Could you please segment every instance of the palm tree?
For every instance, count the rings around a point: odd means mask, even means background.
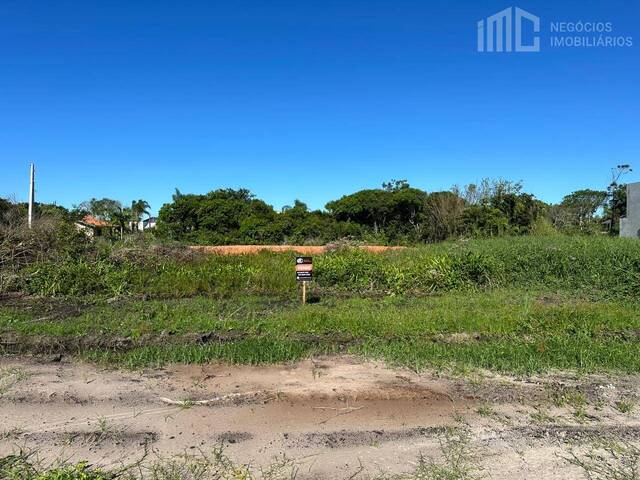
[[[131,217],[137,227],[140,221],[144,214],[149,215],[149,211],[150,207],[149,203],[144,200],[140,199],[132,201],[131,207],[130,212],[131,210]],[[144,231],[144,223],[142,228]]]
[[[120,208],[112,212],[111,216],[111,220],[119,226],[120,230],[120,235],[121,239],[123,238],[125,226],[129,221],[131,217],[131,210],[127,208]]]

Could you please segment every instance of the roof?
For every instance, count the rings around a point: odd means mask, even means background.
[[[91,215],[86,215],[78,222],[92,227],[108,227],[112,226],[111,224],[104,220],[99,219]]]

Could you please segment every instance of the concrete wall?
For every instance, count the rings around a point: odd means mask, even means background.
[[[620,237],[636,238],[640,238],[640,182],[627,184],[627,217],[621,219],[620,228]]]

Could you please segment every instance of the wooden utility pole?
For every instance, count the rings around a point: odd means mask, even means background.
[[[33,219],[33,215],[35,195],[35,189],[34,185],[35,181],[35,167],[33,163],[31,163],[30,168],[30,186],[29,190],[28,211],[28,228],[32,228]]]

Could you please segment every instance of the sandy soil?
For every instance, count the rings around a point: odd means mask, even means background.
[[[411,470],[420,454],[437,457],[444,426],[468,428],[472,440],[470,445],[488,478],[501,479],[526,478],[583,478],[580,470],[560,458],[572,448],[581,447],[597,437],[612,436],[636,443],[640,438],[640,415],[635,412],[622,414],[613,407],[618,399],[636,401],[640,393],[638,378],[595,376],[575,378],[558,374],[541,378],[516,378],[486,374],[463,378],[390,369],[382,364],[348,357],[321,358],[290,365],[262,366],[175,366],[141,372],[117,371],[55,357],[47,359],[4,357],[0,362],[0,455],[22,448],[37,448],[44,459],[86,460],[109,467],[140,459],[145,446],[161,456],[209,450],[221,441],[227,444],[227,454],[238,462],[265,466],[284,453],[300,466],[299,478],[347,478],[360,471],[360,477],[381,472],[402,472]],[[571,405],[557,406],[550,399],[565,391],[580,391],[588,403],[579,419]]]

